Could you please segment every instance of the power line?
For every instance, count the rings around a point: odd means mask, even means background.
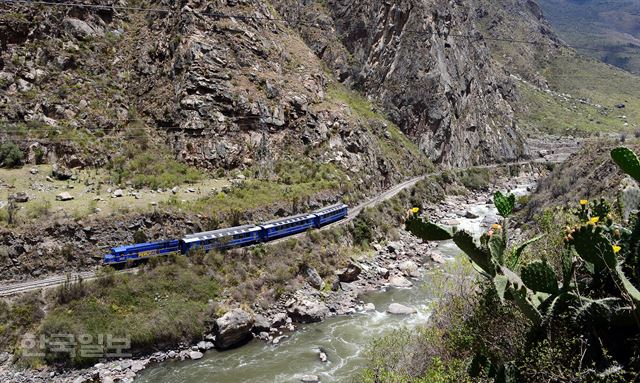
[[[83,8],[105,10],[118,10],[134,12],[156,13],[167,14],[180,14],[180,11],[166,8],[151,8],[111,5],[86,4],[69,2],[37,1],[23,0],[0,0],[2,3],[19,5],[36,6],[40,5],[45,6],[54,6],[72,8],[74,7]],[[574,49],[609,52],[609,49],[584,46],[562,44],[504,38],[492,37],[485,36],[481,34],[477,35],[465,34],[448,34],[447,37],[478,40],[481,36],[481,39],[491,41],[553,47],[557,45]],[[235,14],[227,14],[220,12],[198,12],[194,11],[195,14],[217,18],[260,21],[265,21],[277,23],[283,23],[290,26],[303,25],[319,28],[316,23],[303,22],[299,20],[295,22],[284,19],[265,16],[254,16]],[[411,30],[405,29],[403,33],[434,36],[440,33],[432,31]],[[370,31],[378,32],[380,30],[376,28],[364,28]],[[640,54],[640,46],[633,52],[626,52]]]

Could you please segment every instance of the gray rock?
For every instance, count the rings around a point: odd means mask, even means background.
[[[430,257],[433,262],[440,264],[444,264],[445,262],[445,261],[444,257],[440,254],[435,252],[431,252],[433,253],[430,253]]]
[[[214,344],[212,342],[208,341],[199,341],[197,345],[197,349],[201,351],[204,351],[212,349],[214,346]]]
[[[123,197],[124,194],[122,189],[116,189],[112,194],[112,198],[118,198]]]
[[[101,36],[104,34],[99,30],[94,28],[84,21],[79,19],[73,18],[68,17],[63,20],[63,24],[68,31],[73,34],[77,38],[84,39],[92,37]]]
[[[197,360],[202,358],[203,357],[203,353],[198,351],[190,351],[189,354],[189,358],[193,360]]]
[[[359,266],[352,262],[351,261],[346,268],[341,270],[336,273],[339,280],[341,282],[349,283],[357,280],[362,270]]]
[[[372,303],[369,303],[365,304],[363,309],[364,309],[365,312],[374,311],[376,311],[376,308],[374,304]]]
[[[308,266],[306,266],[303,271],[304,275],[305,273],[305,278],[310,285],[315,288],[319,290],[321,290],[324,286],[324,282],[323,280],[318,273],[315,268]]]
[[[377,270],[379,276],[380,276],[384,278],[388,278],[390,274],[390,273],[388,269],[383,267],[379,267]]]
[[[320,381],[318,376],[316,375],[304,375],[301,379],[300,381],[304,383],[319,383]]]
[[[258,334],[265,331],[269,331],[269,330],[272,326],[272,320],[264,316],[264,315],[259,314],[254,317],[254,324],[252,328],[252,332],[255,334]]]
[[[411,287],[413,285],[409,280],[404,277],[400,276],[394,276],[389,279],[389,282],[390,286],[394,287],[403,288]]]
[[[71,179],[72,175],[71,171],[63,166],[58,164],[54,164],[52,168],[52,176],[57,179],[62,181]]]
[[[66,201],[73,200],[74,198],[70,193],[66,192],[62,192],[56,196],[56,200],[61,201]]]
[[[288,315],[285,313],[278,313],[273,316],[270,327],[277,328],[282,326],[286,324],[288,319],[289,319]]]
[[[177,355],[175,351],[172,350],[168,352],[167,356],[170,358],[175,358]]]
[[[321,321],[328,316],[329,310],[326,304],[317,300],[305,299],[296,299],[292,304],[288,305],[288,312],[293,320],[299,323],[309,323]]]
[[[29,201],[29,197],[27,193],[23,192],[19,192],[15,194],[9,199],[13,199],[15,202],[20,203],[25,203]]]
[[[470,219],[475,219],[480,217],[476,214],[472,212],[467,210],[464,214],[464,217]]]
[[[254,319],[252,315],[240,309],[235,309],[228,312],[221,317],[216,319],[214,328],[215,340],[215,346],[221,349],[226,349],[243,343],[251,338],[251,329],[254,323]]]
[[[34,175],[38,173],[38,169],[36,168],[31,168],[30,171],[30,173]]]
[[[387,310],[388,313],[396,315],[408,315],[412,314],[417,313],[417,309],[400,304],[396,303],[391,303],[393,304],[390,304]]]
[[[418,265],[414,262],[410,260],[408,260],[399,264],[398,267],[399,270],[406,274],[410,274],[418,270]]]

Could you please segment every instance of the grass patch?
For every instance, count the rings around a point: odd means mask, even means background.
[[[168,188],[187,183],[195,183],[203,178],[203,174],[196,169],[160,153],[159,151],[149,150],[135,153],[130,159],[124,156],[116,158],[111,165],[111,172],[113,180],[116,184],[121,184],[129,180],[135,188],[139,189],[144,187],[148,187],[152,189],[163,188]]]
[[[217,297],[219,292],[218,283],[208,274],[203,266],[187,265],[184,258],[178,262],[166,264],[153,268],[147,268],[142,275],[107,274],[100,280],[94,283],[83,283],[87,286],[73,289],[63,286],[56,291],[56,300],[64,303],[50,312],[40,325],[39,332],[44,335],[61,334],[75,334],[76,340],[81,334],[90,335],[93,342],[98,346],[97,339],[100,334],[110,334],[117,337],[129,337],[132,351],[198,339],[207,331],[206,324],[209,300]],[[86,365],[95,361],[91,358],[85,358],[79,355],[52,353],[50,349],[45,358],[50,362],[69,362],[75,365]]]

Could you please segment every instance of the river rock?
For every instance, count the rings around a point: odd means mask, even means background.
[[[215,346],[221,349],[226,349],[241,344],[251,338],[251,329],[254,323],[254,318],[248,313],[240,309],[235,309],[216,319],[214,327],[215,341]]]
[[[253,334],[258,334],[262,332],[268,332],[272,326],[272,320],[264,316],[264,315],[259,314],[255,316],[254,324],[252,330]]]
[[[203,351],[209,350],[213,348],[214,346],[214,344],[212,342],[208,341],[199,341],[197,345],[198,350]]]
[[[190,351],[189,354],[189,358],[192,360],[197,360],[202,358],[203,357],[203,353],[199,351]]]
[[[272,318],[270,327],[277,328],[282,326],[286,324],[288,319],[289,319],[288,315],[285,313],[277,313]]]
[[[318,376],[314,375],[306,375],[301,378],[301,382],[308,383],[319,383],[320,381]]]
[[[388,313],[396,315],[408,315],[417,313],[417,309],[400,304],[396,303],[391,303],[393,304],[390,304],[387,310]]]
[[[408,260],[399,264],[398,269],[404,273],[406,274],[410,274],[418,270],[418,265],[414,262],[410,260]]]
[[[375,311],[376,309],[375,305],[372,303],[366,303],[363,308],[364,311],[367,312],[371,311]]]
[[[433,262],[440,264],[444,264],[445,262],[445,261],[444,257],[440,254],[435,252],[431,252],[433,253],[430,253],[430,257]]]
[[[288,312],[293,320],[299,323],[310,323],[322,321],[330,313],[326,303],[310,299],[296,299],[294,302],[288,305]]]
[[[389,277],[390,273],[388,269],[383,267],[378,267],[377,271],[378,275],[385,279]]]
[[[468,219],[476,219],[480,217],[476,214],[472,212],[467,210],[464,214],[464,217]]]
[[[389,282],[390,286],[394,287],[403,288],[410,287],[413,285],[412,284],[409,280],[402,276],[394,276],[389,279]]]
[[[351,261],[346,268],[336,272],[340,282],[348,283],[356,281],[362,270],[359,266],[352,262]]]

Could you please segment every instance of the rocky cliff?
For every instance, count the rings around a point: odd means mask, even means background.
[[[513,85],[491,59],[489,51],[473,25],[473,9],[464,2],[432,1],[329,1],[325,3],[287,0],[268,1],[224,0],[213,1],[183,0],[178,2],[158,1],[99,2],[103,7],[2,5],[1,24],[0,113],[5,120],[4,139],[18,140],[25,147],[43,146],[51,162],[59,158],[71,165],[107,165],[125,146],[141,142],[164,150],[177,158],[200,167],[230,169],[303,156],[326,162],[335,162],[352,175],[361,176],[366,168],[367,185],[387,183],[408,173],[418,173],[425,162],[410,143],[394,132],[390,119],[433,160],[455,166],[514,159],[527,153],[514,122],[510,101],[514,100]],[[352,95],[349,87],[366,96],[368,101]]]
[[[390,117],[435,161],[456,166],[515,159],[526,152],[515,125],[510,101],[515,102],[513,85],[491,58],[489,50],[474,25],[474,11],[469,2],[424,0],[418,1],[395,0],[386,2],[331,0],[323,3],[289,0],[274,1],[280,13],[295,24],[316,55],[324,60],[338,78],[381,104]]]

